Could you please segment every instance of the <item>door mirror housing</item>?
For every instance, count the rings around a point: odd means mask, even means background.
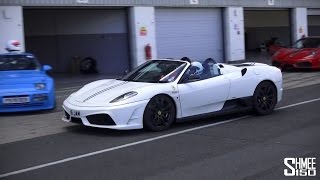
[[[52,67],[49,65],[44,65],[43,68],[44,71],[48,71],[52,70]]]

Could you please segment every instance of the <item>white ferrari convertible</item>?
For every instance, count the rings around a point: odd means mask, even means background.
[[[148,61],[120,79],[106,79],[93,82],[86,85],[76,92],[71,94],[63,103],[64,113],[63,121],[80,123],[86,126],[124,130],[129,129],[133,129],[146,128],[153,131],[160,131],[169,128],[174,122],[196,117],[201,116],[208,116],[217,113],[224,113],[251,109],[258,114],[263,115],[270,114],[282,97],[282,75],[279,69],[265,64],[255,63],[245,63],[237,65],[219,64],[210,61],[189,63],[188,61],[176,60],[163,59]]]

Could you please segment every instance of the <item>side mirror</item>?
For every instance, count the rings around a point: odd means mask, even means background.
[[[186,82],[193,82],[197,81],[201,79],[200,75],[192,74],[186,79]]]
[[[52,67],[49,65],[44,65],[43,68],[44,71],[48,71],[52,70]]]
[[[241,70],[242,77],[243,76],[246,74],[247,70],[247,68],[245,68]]]

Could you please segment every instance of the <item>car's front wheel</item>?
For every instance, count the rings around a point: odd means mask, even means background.
[[[261,82],[256,88],[253,97],[253,108],[256,113],[262,115],[266,115],[272,113],[276,105],[277,101],[277,91],[275,87],[271,82],[265,81],[263,82]]]
[[[161,131],[166,129],[170,127],[174,121],[176,116],[176,110],[174,105],[172,101],[168,96],[164,95],[157,95],[151,99],[147,105],[145,110],[144,112],[143,119],[144,127],[152,131]]]

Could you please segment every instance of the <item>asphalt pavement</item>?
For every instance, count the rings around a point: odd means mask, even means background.
[[[320,84],[314,83],[313,85],[297,86],[289,86],[285,89],[283,99],[273,114],[266,116],[257,116],[249,112],[240,113],[231,115],[214,117],[177,124],[167,131],[154,133],[143,130],[121,131],[84,127],[79,125],[69,124],[61,121],[62,111],[58,108],[52,112],[19,114],[0,116],[1,121],[0,132],[1,137],[0,146],[0,177],[7,179],[56,179],[170,179],[287,179],[283,174],[285,167],[283,163],[285,157],[316,157],[317,171],[319,175],[320,143],[320,93]],[[68,87],[63,89],[58,89],[57,95],[59,103],[71,92],[77,88]]]

